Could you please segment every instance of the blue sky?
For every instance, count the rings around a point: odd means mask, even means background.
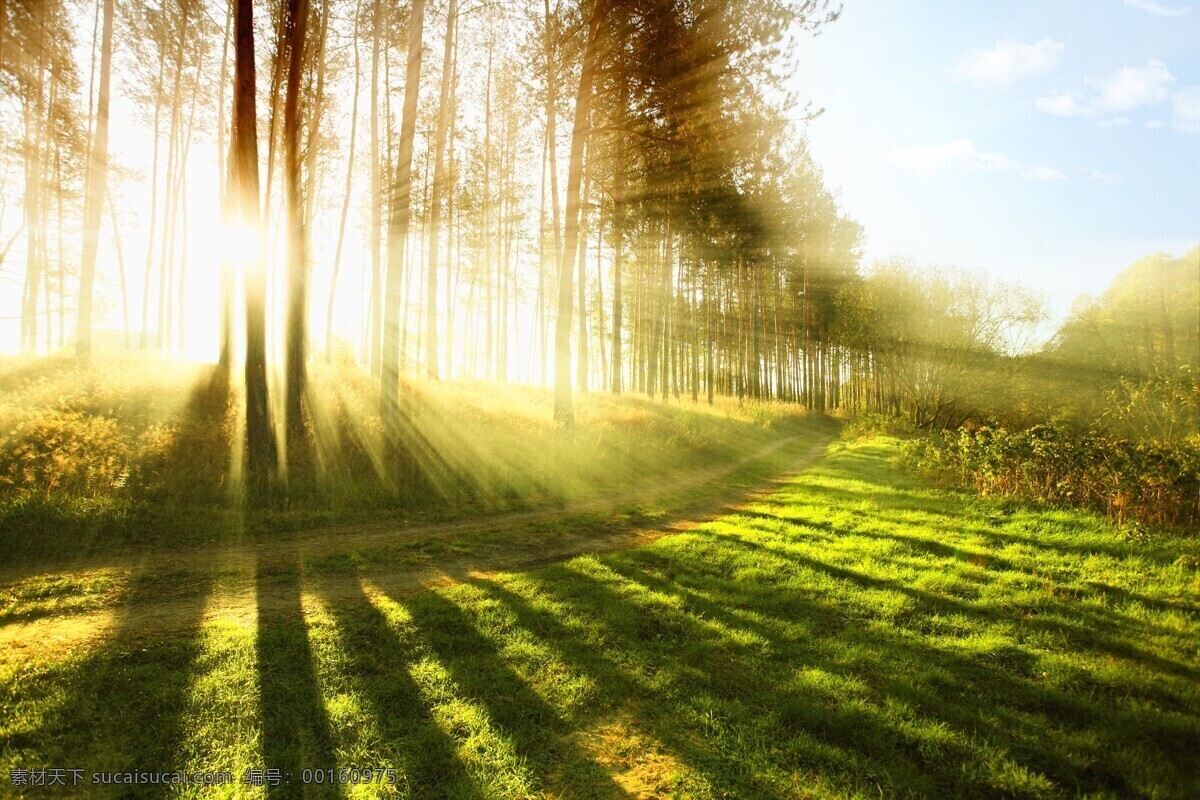
[[[840,188],[843,208],[866,227],[868,260],[903,253],[925,264],[954,265],[1015,279],[1045,293],[1057,318],[1079,293],[1100,293],[1120,270],[1140,257],[1162,249],[1178,255],[1200,240],[1200,0],[957,0],[846,0],[842,17],[817,37],[798,40],[798,68],[789,85],[801,99],[827,111],[807,128],[812,151],[832,188]]]

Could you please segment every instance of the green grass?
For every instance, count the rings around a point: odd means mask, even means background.
[[[530,572],[496,575],[417,594],[385,591],[374,573],[383,563],[321,570],[306,561],[194,572],[185,591],[158,575],[92,576],[94,635],[58,644],[51,624],[40,639],[36,620],[0,658],[0,774],[14,767],[146,768],[233,771],[272,765],[299,775],[304,768],[383,767],[396,769],[397,786],[279,787],[276,796],[529,797],[1000,797],[1194,797],[1200,794],[1200,558],[1195,538],[1128,539],[1096,517],[931,489],[889,465],[898,443],[884,438],[837,444],[826,458],[741,510],[643,548],[572,560]],[[54,589],[13,598],[3,609],[14,625],[26,605],[46,604]],[[170,632],[146,627],[170,593]],[[267,796],[238,782],[224,796]],[[181,796],[223,796],[191,786]]]

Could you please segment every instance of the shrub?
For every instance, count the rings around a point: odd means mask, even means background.
[[[60,410],[20,425],[0,441],[0,487],[19,493],[67,493],[81,496],[96,497],[124,487],[128,477],[129,446],[117,423],[111,418],[85,414],[68,410]]]
[[[1017,432],[994,426],[935,433],[907,443],[902,459],[907,465],[946,484],[971,488],[983,494],[1002,494],[1103,511],[1115,525],[1135,521],[1144,524],[1192,525],[1200,524],[1200,439],[1195,437],[1172,444],[1130,440],[1091,431],[1074,431],[1058,424],[1042,424]]]

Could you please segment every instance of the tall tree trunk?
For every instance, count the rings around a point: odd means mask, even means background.
[[[499,300],[497,312],[497,380],[505,384],[508,380],[509,350],[509,301],[510,289],[509,257],[511,252],[512,186],[511,155],[513,151],[513,139],[514,129],[512,116],[510,112],[505,116],[500,155],[499,193],[500,197],[497,224],[497,247],[496,272]]]
[[[583,184],[579,226],[578,289],[578,322],[579,334],[578,339],[577,378],[578,391],[585,394],[589,388],[589,349],[587,321],[586,269],[588,232],[587,207],[592,183],[590,173]]]
[[[350,140],[343,201],[326,312],[326,337],[325,364],[331,363],[332,355],[333,334],[332,330],[334,305],[347,219],[351,198],[358,115],[358,104],[360,88],[360,60],[358,44],[360,12],[359,3],[355,4],[355,26],[352,44],[354,50],[355,78],[351,112]]]
[[[280,90],[285,78],[285,63],[287,59],[287,13],[289,0],[281,0],[278,5],[278,15],[276,21],[276,44],[272,58],[272,76],[268,91],[270,110],[268,121],[268,133],[265,186],[262,202],[263,215],[262,226],[266,242],[268,267],[274,270],[277,263],[275,250],[276,236],[272,233],[273,213],[272,204],[278,146],[280,141]]]
[[[95,85],[97,66],[96,56],[100,41],[103,14],[102,0],[94,0],[93,31],[91,44],[89,78],[87,93],[88,101],[86,122],[87,126],[85,152],[88,156],[88,161],[85,165],[83,180],[85,188],[84,223],[86,227],[87,207],[86,187],[90,186],[89,174],[91,165],[90,158],[94,146],[93,139],[96,120],[94,114],[96,100]],[[0,21],[0,27],[4,22]]]
[[[775,393],[777,399],[785,399],[784,368],[785,357],[782,330],[782,303],[781,299],[782,285],[780,272],[777,268],[773,271],[774,279],[774,313],[773,324],[775,363]]]
[[[447,221],[447,298],[445,352],[445,373],[448,379],[454,376],[454,348],[458,290],[460,281],[462,261],[461,257],[462,231],[456,216],[455,201],[455,192],[458,170],[455,154],[458,84],[457,37],[455,37],[451,91],[451,116],[449,130],[448,158]],[[454,265],[452,274],[450,268],[451,260]]]
[[[380,178],[379,143],[379,64],[381,13],[381,0],[374,0],[372,29],[370,137],[371,145],[370,159],[371,177],[370,195],[372,204],[369,240],[371,255],[371,280],[368,319],[368,356],[371,375],[378,375],[380,370],[380,356],[382,321],[381,313],[383,296],[381,262],[382,192]]]
[[[609,385],[609,369],[604,337],[606,324],[605,317],[602,263],[603,221],[599,209],[597,209],[596,218],[596,238],[595,243],[596,265],[596,302],[597,324],[596,328],[598,348],[601,370],[601,391],[607,390]]]
[[[420,76],[425,0],[413,0],[410,14],[404,103],[395,180],[395,192],[389,229],[389,254],[384,307],[384,344],[382,358],[381,416],[397,462],[401,454],[400,447],[401,422],[398,401],[399,384],[401,276],[411,222],[412,160]]]
[[[145,350],[148,346],[148,333],[151,281],[153,269],[153,255],[157,214],[159,158],[160,142],[160,122],[162,106],[162,92],[166,58],[166,15],[164,6],[160,12],[159,63],[157,76],[154,88],[154,98],[155,108],[153,129],[154,139],[152,161],[150,214],[144,277],[141,317],[141,326],[139,348]]]
[[[26,274],[23,288],[20,337],[22,353],[35,354],[37,345],[37,295],[42,274],[44,258],[41,220],[42,212],[43,176],[42,145],[47,132],[44,92],[44,52],[46,17],[47,11],[44,5],[41,10],[39,27],[37,77],[36,85],[23,104],[23,118],[25,130],[25,185],[24,200],[27,234]]]
[[[231,3],[226,3],[226,20],[223,42],[219,91],[218,146],[218,191],[222,226],[229,227],[232,223],[227,176],[229,165],[225,150],[226,109],[225,100],[228,69],[228,55],[233,16]],[[219,323],[219,366],[226,374],[231,367],[234,332],[233,302],[234,298],[233,269],[227,258],[222,257],[220,266]]]
[[[556,119],[557,115],[557,84],[554,60],[555,45],[554,32],[554,18],[551,14],[549,0],[544,0],[545,47],[546,93],[545,111],[546,117],[546,133],[551,201],[553,256],[552,262],[557,268],[562,256],[560,208],[557,163]],[[542,340],[543,386],[545,383],[545,335],[543,331]],[[543,312],[543,327],[545,321]]]
[[[492,59],[493,42],[489,36],[485,94],[485,105],[483,177],[483,196],[481,206],[481,226],[483,242],[483,259],[486,327],[485,334],[485,378],[489,379],[493,378],[493,312],[491,270],[491,237],[490,232],[491,210],[491,115]]]
[[[549,139],[544,134],[541,167],[539,201],[539,259],[538,282],[535,317],[537,326],[537,340],[539,351],[540,373],[540,384],[544,387],[546,383],[547,364],[546,359],[546,315],[545,300],[547,288],[546,283],[546,228],[547,224],[546,201]]]
[[[705,376],[707,401],[710,406],[714,405],[716,375],[715,375],[714,352],[716,341],[713,316],[716,299],[713,288],[713,265],[710,261],[705,270],[705,285],[704,298],[706,321],[706,357]]]
[[[559,270],[558,318],[556,328],[555,387],[554,418],[566,435],[573,437],[575,428],[570,377],[570,342],[573,293],[572,274],[575,262],[580,220],[580,187],[582,179],[584,148],[588,132],[598,37],[607,12],[609,0],[594,0],[585,43],[576,100],[575,115],[568,177],[565,240]]]
[[[66,182],[63,176],[62,161],[63,142],[61,136],[53,136],[55,175],[57,251],[58,295],[57,299],[58,349],[65,348],[65,318],[66,268],[64,226],[64,193],[66,189]],[[56,79],[54,86],[52,107],[58,108],[58,83]]]
[[[179,132],[182,125],[183,79],[190,0],[183,0],[180,4],[180,17],[175,61],[168,148],[164,221],[160,261],[159,300],[157,322],[160,349],[165,355],[168,346],[170,321],[170,293],[174,270],[171,262],[174,252],[174,228],[178,213],[178,192],[183,180],[182,172],[178,165]]]
[[[321,10],[318,19],[319,30],[316,41],[316,49],[309,58],[316,74],[312,100],[306,107],[308,113],[305,163],[302,187],[303,201],[303,218],[307,227],[312,224],[320,186],[318,165],[320,125],[325,105],[325,82],[326,44],[328,35],[330,0],[321,0]]]
[[[613,308],[611,354],[611,390],[613,394],[620,394],[623,389],[622,381],[623,369],[622,329],[623,305],[622,293],[625,213],[625,144],[623,135],[618,131],[615,146],[616,167],[614,179],[614,215],[612,236],[614,241],[613,282]]]
[[[112,226],[118,261],[121,291],[124,349],[130,350],[129,308],[128,299],[127,274],[116,211],[111,195],[106,186],[105,192]]]
[[[670,328],[672,304],[673,244],[672,217],[668,211],[666,222],[666,230],[663,242],[661,288],[659,295],[660,306],[659,310],[658,331],[655,342],[655,348],[661,347],[660,377],[662,400],[668,400],[671,369],[671,332]]]
[[[690,373],[691,397],[693,404],[698,403],[700,382],[699,353],[698,298],[699,262],[694,260],[690,272],[690,301],[689,305],[690,317],[689,331],[690,335]]]
[[[435,380],[439,379],[437,339],[437,278],[441,217],[441,204],[445,177],[444,160],[447,135],[454,32],[456,21],[457,0],[449,0],[438,112],[435,137],[435,156],[431,208],[429,252],[426,273],[426,371],[429,378]]]
[[[277,452],[270,412],[266,366],[265,300],[266,285],[262,246],[256,252],[243,254],[249,265],[244,271],[246,315],[246,348],[245,371],[247,431],[247,457],[251,487],[259,491],[269,484],[277,465]],[[235,68],[233,126],[230,143],[231,172],[240,222],[251,231],[260,234],[260,213],[256,111],[254,39],[252,0],[233,0],[235,8]]]
[[[289,468],[299,466],[304,439],[303,400],[307,376],[307,287],[308,259],[301,179],[301,125],[300,98],[309,9],[308,0],[288,0],[287,40],[288,62],[283,128],[285,205],[288,231],[288,280],[285,374],[286,378],[285,407],[286,450]]]
[[[751,348],[749,364],[750,393],[753,398],[758,399],[762,397],[763,391],[761,369],[761,327],[760,323],[761,313],[761,254],[755,258],[752,270],[751,283],[751,309],[750,322],[751,326],[750,341]]]

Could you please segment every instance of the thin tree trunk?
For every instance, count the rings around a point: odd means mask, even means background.
[[[157,321],[160,351],[166,353],[169,340],[169,300],[174,269],[170,263],[174,249],[174,226],[176,221],[179,186],[182,182],[182,175],[177,163],[182,102],[183,66],[187,34],[189,2],[181,2],[178,42],[176,53],[167,162],[166,189],[166,204],[161,252],[158,314]]]
[[[481,227],[483,235],[483,259],[486,326],[485,335],[485,378],[490,379],[493,375],[493,309],[490,259],[491,251],[490,223],[491,217],[491,190],[490,181],[491,153],[490,149],[491,137],[492,41],[489,37],[486,85],[485,92],[485,115],[483,197],[481,207]]]
[[[326,313],[326,337],[325,364],[331,364],[333,340],[332,326],[336,291],[349,206],[351,201],[352,181],[358,117],[358,104],[360,88],[360,60],[358,44],[359,33],[360,7],[356,1],[355,10],[355,26],[352,44],[354,51],[355,77],[351,114],[350,140],[343,202],[339,226]]]
[[[544,0],[545,46],[545,64],[547,87],[545,109],[546,121],[547,150],[549,162],[549,178],[550,182],[553,243],[553,264],[558,265],[562,257],[561,224],[557,164],[557,150],[556,127],[557,84],[554,61],[555,44],[554,35],[554,18],[551,14],[549,0]],[[545,358],[545,337],[543,333],[543,365]]]
[[[297,468],[303,455],[300,451],[306,438],[303,416],[303,400],[307,379],[307,239],[301,182],[301,126],[300,97],[309,10],[308,0],[288,0],[287,41],[288,65],[283,127],[285,206],[288,231],[288,278],[285,376],[285,409],[286,451],[289,468]]]
[[[590,124],[589,120],[596,58],[597,42],[608,8],[608,0],[594,0],[583,52],[580,77],[576,98],[575,116],[568,176],[565,239],[559,270],[560,279],[556,331],[555,386],[554,418],[559,426],[569,437],[573,437],[575,427],[570,378],[570,344],[572,301],[572,274],[576,256],[580,219],[580,187],[582,179],[584,149]]]
[[[700,379],[699,358],[698,293],[699,267],[698,261],[693,261],[691,270],[690,283],[690,370],[691,396],[693,403],[698,403]]]
[[[120,231],[114,205],[110,193],[106,188],[106,197],[111,221],[118,260],[120,282],[121,290],[124,346],[126,350],[130,350],[129,306],[126,267],[120,235]]]
[[[609,385],[609,368],[604,338],[606,323],[605,317],[602,263],[603,219],[597,209],[596,218],[596,243],[595,247],[596,257],[597,292],[596,297],[597,327],[596,325],[598,349],[601,369],[601,391],[607,390]]]
[[[374,0],[372,29],[370,138],[371,198],[372,206],[370,226],[369,245],[371,253],[371,282],[368,313],[369,329],[368,357],[371,374],[378,375],[380,371],[380,355],[382,320],[381,313],[382,307],[381,238],[382,216],[382,193],[380,180],[378,119],[379,115],[379,63],[381,12],[381,0]]]
[[[705,272],[705,289],[704,296],[706,319],[706,383],[707,401],[710,406],[714,405],[715,393],[715,375],[714,352],[716,341],[713,316],[716,299],[713,289],[713,265],[710,261]]]
[[[89,78],[88,87],[88,104],[86,122],[87,126],[86,137],[86,150],[89,160],[85,165],[83,181],[85,187],[90,186],[90,157],[94,147],[93,141],[95,120],[94,111],[96,101],[95,90],[95,83],[97,66],[96,59],[96,54],[100,39],[102,16],[102,0],[96,0],[93,21],[93,33],[91,45]],[[84,216],[86,225],[87,206],[85,194]],[[0,18],[0,27],[3,27],[3,18]]]
[[[547,222],[546,207],[549,138],[547,134],[543,138],[543,152],[541,162],[541,176],[539,196],[539,263],[537,297],[537,303],[535,315],[537,324],[540,367],[540,384],[544,387],[546,383],[547,364],[546,357],[546,320],[545,297],[547,288],[546,283],[546,226]]]
[[[308,115],[305,163],[301,186],[301,192],[303,199],[303,220],[307,231],[313,220],[321,183],[319,178],[321,174],[317,168],[320,149],[320,126],[325,104],[325,60],[330,0],[321,0],[321,11],[318,19],[319,31],[317,35],[316,49],[309,58],[316,74],[312,98],[305,106]],[[312,254],[311,241],[307,247],[311,260]]]
[[[429,252],[426,273],[426,373],[428,378],[435,380],[439,379],[437,339],[437,276],[439,252],[441,217],[441,204],[445,174],[444,161],[447,133],[454,33],[456,18],[456,0],[449,0],[438,112],[435,137],[435,156],[431,208]]]
[[[267,244],[267,262],[273,270],[277,261],[275,251],[276,237],[272,232],[273,211],[272,206],[276,161],[279,141],[280,101],[280,87],[284,80],[284,65],[286,60],[287,18],[287,11],[289,0],[280,0],[278,8],[278,15],[276,23],[276,44],[272,59],[272,76],[268,92],[270,111],[268,124],[267,165],[266,177],[262,203],[263,220],[262,225]]]
[[[613,309],[611,353],[611,390],[614,395],[622,393],[623,359],[622,326],[623,314],[623,299],[622,294],[625,214],[625,145],[623,135],[618,132],[615,145],[616,169],[614,180],[614,218],[612,234],[614,241],[613,282]]]
[[[27,224],[27,247],[25,280],[23,288],[21,323],[21,351],[28,354],[36,353],[37,343],[37,295],[42,274],[44,258],[42,228],[40,223],[42,211],[42,148],[47,129],[44,96],[44,54],[46,10],[43,6],[40,17],[38,48],[37,83],[33,98],[27,98],[23,105],[23,119],[25,127],[25,191],[24,201]]]
[[[381,415],[398,467],[401,455],[400,442],[401,419],[398,401],[399,384],[401,276],[411,220],[412,160],[420,76],[425,0],[413,0],[410,14],[404,103],[395,180],[396,189],[391,210],[392,221],[389,227],[389,254],[384,307],[384,344],[382,359]]]
[[[152,161],[150,219],[147,243],[143,289],[140,338],[139,347],[144,350],[148,345],[148,321],[150,302],[151,277],[153,270],[152,260],[154,247],[157,216],[158,182],[160,137],[160,121],[162,105],[162,89],[166,58],[166,16],[165,6],[160,12],[159,67],[154,89],[155,112],[154,117],[154,139]],[[157,337],[161,340],[161,331]]]
[[[57,318],[58,324],[58,348],[62,350],[65,346],[65,317],[66,267],[63,222],[64,218],[63,201],[66,184],[62,169],[62,157],[63,143],[60,136],[52,136],[54,151],[55,174],[56,216],[57,248],[58,296]],[[52,108],[58,108],[59,80],[52,82]],[[49,301],[47,297],[47,312],[49,315]],[[50,320],[48,315],[48,334]]]
[[[457,179],[457,166],[455,158],[455,139],[457,115],[458,79],[458,39],[455,35],[451,77],[450,114],[448,151],[447,226],[447,291],[445,357],[445,374],[448,379],[453,379],[453,352],[455,336],[455,323],[458,287],[461,273],[461,230],[456,244],[455,190]],[[450,267],[452,259],[454,264],[453,272]]]
[[[587,327],[586,265],[588,232],[587,227],[587,208],[591,185],[590,172],[583,185],[579,226],[578,289],[578,320],[579,334],[578,343],[579,351],[577,361],[577,384],[579,392],[586,393],[589,388],[589,347]]]
[[[219,91],[218,147],[218,195],[222,225],[228,227],[232,223],[227,181],[228,163],[225,138],[226,118],[225,100],[228,69],[228,55],[233,16],[231,3],[226,5],[226,20],[223,42]],[[232,365],[233,329],[234,318],[233,313],[234,286],[233,266],[223,257],[220,264],[219,324],[219,366],[226,374]]]
[[[751,347],[750,360],[750,376],[751,396],[756,399],[762,398],[761,356],[760,312],[761,257],[757,257],[753,266],[752,276],[751,299],[752,304],[750,318],[751,330],[750,343]]]

